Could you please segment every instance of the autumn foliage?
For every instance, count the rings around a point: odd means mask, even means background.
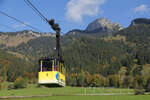
[[[19,77],[15,80],[14,84],[14,88],[17,89],[22,88],[26,88],[27,86],[27,80],[21,77]]]

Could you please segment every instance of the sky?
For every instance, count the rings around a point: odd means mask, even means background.
[[[87,26],[87,25],[93,21],[98,18],[106,18],[113,22],[116,22],[120,24],[124,27],[125,27],[129,26],[132,20],[136,18],[150,18],[150,0],[30,0],[44,16],[48,19],[55,19],[57,24],[58,22],[61,28],[61,33],[64,34],[73,29],[79,29],[84,30]],[[0,15],[0,31],[7,32],[13,31],[30,30],[44,32],[54,32],[49,25],[40,18],[24,1],[25,0],[0,0],[0,11],[2,11],[8,14],[9,15],[14,17],[24,22],[24,24],[19,23],[1,14]],[[29,27],[26,25],[30,25],[38,29],[39,30],[34,30]]]

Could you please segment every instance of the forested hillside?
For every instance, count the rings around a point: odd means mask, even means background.
[[[29,58],[23,55],[9,51],[5,51],[0,49],[0,79],[4,81],[6,77],[7,82],[8,81],[12,81],[11,82],[16,80],[16,78],[20,76],[24,76],[25,74],[30,73],[37,72],[37,69],[35,65],[35,60],[34,60],[31,58]]]
[[[67,84],[75,86],[102,86],[129,87],[133,87],[139,85],[146,87],[150,79],[150,25],[146,23],[142,22],[141,24],[138,19],[138,24],[132,24],[127,28],[116,31],[112,34],[102,34],[104,35],[97,34],[93,34],[87,33],[89,34],[76,34],[76,31],[73,31],[73,34],[67,34],[62,36],[61,40],[62,48],[62,52],[63,58],[65,62],[67,73],[66,72],[67,80]],[[37,62],[40,57],[50,56],[54,55],[53,53],[55,49],[55,38],[52,36],[35,36],[38,34],[35,34],[31,37],[35,37],[25,42],[20,43],[16,46],[10,47],[6,47],[5,45],[1,45],[2,49],[0,53],[0,59],[5,60],[10,62],[7,69],[7,81],[14,81],[17,76],[37,76],[38,66]],[[4,66],[2,62],[0,66],[0,71],[3,72]],[[1,73],[0,77],[4,77],[4,73]],[[30,75],[29,73],[35,73]],[[0,34],[5,34],[4,32]],[[136,20],[133,21],[136,22]]]
[[[78,39],[67,45],[64,50],[64,57],[68,70],[69,71],[67,72],[74,73],[72,77],[69,77],[72,81],[76,80],[76,84],[73,82],[72,85],[83,85],[80,83],[82,79],[81,77],[82,77],[81,73],[85,73],[87,72],[92,75],[95,74],[99,76],[94,76],[93,77],[93,81],[95,77],[95,82],[98,77],[104,77],[99,79],[103,82],[105,81],[101,79],[108,79],[109,81],[110,82],[111,79],[117,81],[112,83],[108,85],[111,86],[115,86],[113,85],[120,86],[124,85],[128,86],[130,85],[135,86],[135,80],[136,78],[141,80],[143,82],[147,80],[150,75],[150,25],[141,23],[143,24],[141,24],[133,25],[129,27],[118,32],[113,36],[96,37],[94,38],[81,37]],[[84,81],[86,81],[87,76],[83,76],[86,77]],[[128,83],[123,83],[128,80]],[[145,74],[146,73],[149,75],[145,76]],[[119,83],[121,79],[122,83]],[[107,83],[103,83],[103,85],[106,84]],[[79,73],[80,74],[75,74],[75,73]],[[143,83],[138,83],[141,84],[145,84]],[[88,81],[87,84],[89,84]]]

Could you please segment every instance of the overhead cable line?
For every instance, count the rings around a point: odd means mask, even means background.
[[[49,23],[47,18],[45,17],[44,16],[32,3],[28,0],[24,0],[27,5],[34,10],[34,12],[38,14],[46,23]]]
[[[30,0],[24,0],[27,5],[34,10],[34,12],[38,14],[43,20],[44,21],[47,23],[49,24],[47,25],[50,25],[53,30],[56,31],[56,30],[60,32],[61,32],[61,29],[60,29],[58,24],[53,22],[55,22],[55,20],[53,19],[49,20],[36,8]]]
[[[57,56],[61,62],[62,60],[62,58],[60,46],[60,37],[61,27],[60,29],[59,24],[55,23],[55,20],[53,19],[49,20],[45,17],[44,16],[29,0],[24,0],[26,4],[34,10],[44,21],[50,25],[52,29],[56,32],[56,46]]]
[[[26,24],[22,21],[16,18],[9,15],[4,12],[0,11],[1,14],[6,16],[9,17],[9,18],[14,20],[20,23],[33,29],[34,30],[41,32],[40,30],[30,25]]]

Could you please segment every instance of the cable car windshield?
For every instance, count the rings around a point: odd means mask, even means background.
[[[52,62],[50,61],[42,61],[42,71],[52,71]]]

